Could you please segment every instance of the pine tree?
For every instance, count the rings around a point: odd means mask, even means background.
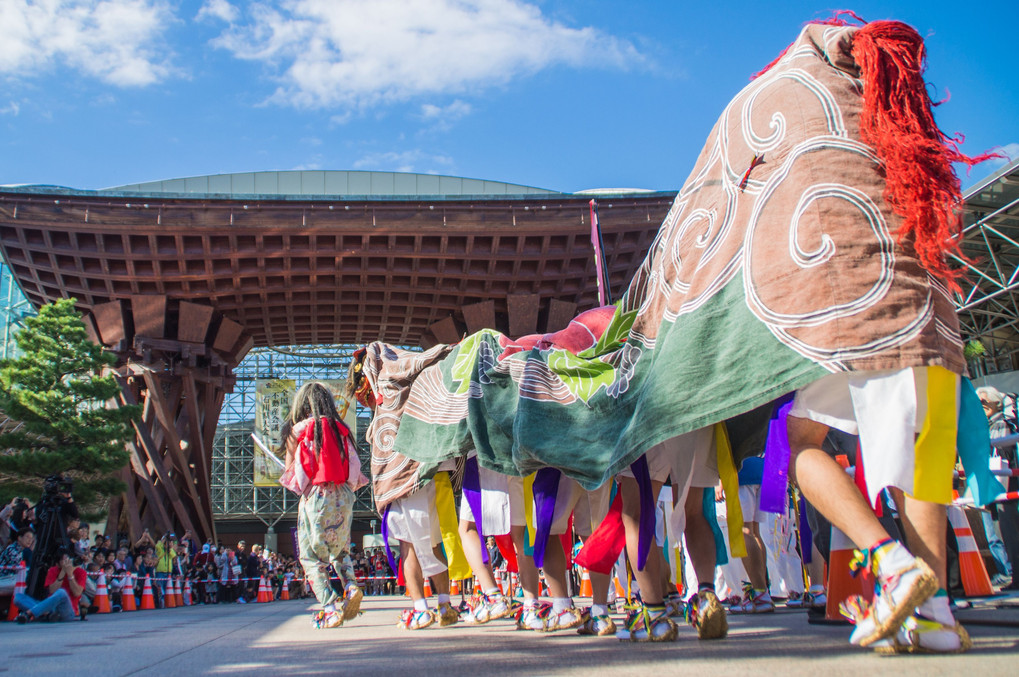
[[[38,316],[26,318],[24,327],[16,335],[20,356],[0,361],[0,413],[8,419],[0,431],[0,505],[19,495],[35,500],[39,498],[44,477],[60,472],[74,480],[74,497],[84,518],[94,519],[102,514],[105,499],[123,490],[123,484],[115,475],[129,460],[125,444],[134,436],[131,421],[140,415],[140,407],[106,407],[121,390],[113,374],[103,375],[103,370],[115,363],[115,357],[90,340],[72,298],[41,307]]]

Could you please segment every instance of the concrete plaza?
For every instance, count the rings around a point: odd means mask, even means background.
[[[242,605],[238,604],[92,616],[88,621],[59,624],[0,624],[0,643],[6,660],[0,664],[0,673],[35,675],[53,674],[136,675],[239,675],[257,673],[284,675],[342,674],[359,675],[394,674],[413,676],[480,674],[521,675],[728,675],[777,674],[822,677],[892,674],[963,677],[967,675],[1015,675],[1019,661],[1019,598],[994,598],[959,613],[974,640],[974,651],[962,656],[882,656],[847,645],[848,627],[810,624],[805,611],[780,608],[775,614],[730,617],[730,634],[724,641],[700,642],[691,628],[682,626],[678,641],[666,644],[629,644],[610,638],[582,637],[571,631],[549,634],[517,631],[505,620],[478,627],[458,626],[409,632],[396,628],[398,613],[408,605],[404,597],[366,597],[362,616],[335,630],[313,630],[310,625],[311,600]]]

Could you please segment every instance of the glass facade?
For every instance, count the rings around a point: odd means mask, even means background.
[[[358,346],[327,345],[314,347],[292,347],[254,348],[235,369],[237,380],[233,392],[226,395],[221,411],[212,451],[211,489],[213,515],[216,520],[258,517],[271,524],[283,516],[295,516],[298,498],[281,487],[256,487],[253,483],[254,443],[250,435],[254,431],[256,379],[293,379],[298,387],[308,380],[345,378],[352,353]],[[368,475],[368,449],[364,438],[368,423],[367,412],[359,410],[356,438],[363,470]],[[358,492],[355,517],[369,519],[374,513],[369,486]]]

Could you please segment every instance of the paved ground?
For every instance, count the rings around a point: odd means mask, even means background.
[[[960,614],[974,639],[975,648],[968,656],[882,657],[847,645],[848,628],[808,624],[806,612],[781,609],[770,615],[730,617],[731,629],[727,640],[700,643],[690,627],[682,628],[678,641],[666,645],[622,643],[614,639],[579,637],[571,631],[547,635],[513,630],[508,620],[477,627],[432,628],[412,633],[395,628],[398,612],[407,605],[403,597],[366,598],[363,616],[336,630],[313,630],[310,626],[310,600],[206,607],[92,616],[88,621],[63,624],[0,624],[0,646],[7,660],[0,664],[0,673],[39,675],[47,674],[146,675],[235,675],[259,672],[286,675],[328,674],[453,676],[464,674],[543,675],[718,675],[778,674],[823,677],[892,674],[963,677],[1017,674],[1019,658],[1019,598],[988,600]],[[1004,621],[1012,627],[985,625]]]

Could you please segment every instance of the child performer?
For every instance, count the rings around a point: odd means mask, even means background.
[[[301,564],[323,609],[312,618],[315,628],[334,628],[358,615],[363,594],[357,584],[349,554],[351,522],[356,490],[367,484],[349,431],[337,412],[332,394],[322,383],[310,382],[301,387],[294,400],[289,419],[285,426],[286,468],[280,480],[282,485],[301,495],[298,510],[298,536]],[[328,570],[330,563],[346,585],[342,599],[331,585]]]

